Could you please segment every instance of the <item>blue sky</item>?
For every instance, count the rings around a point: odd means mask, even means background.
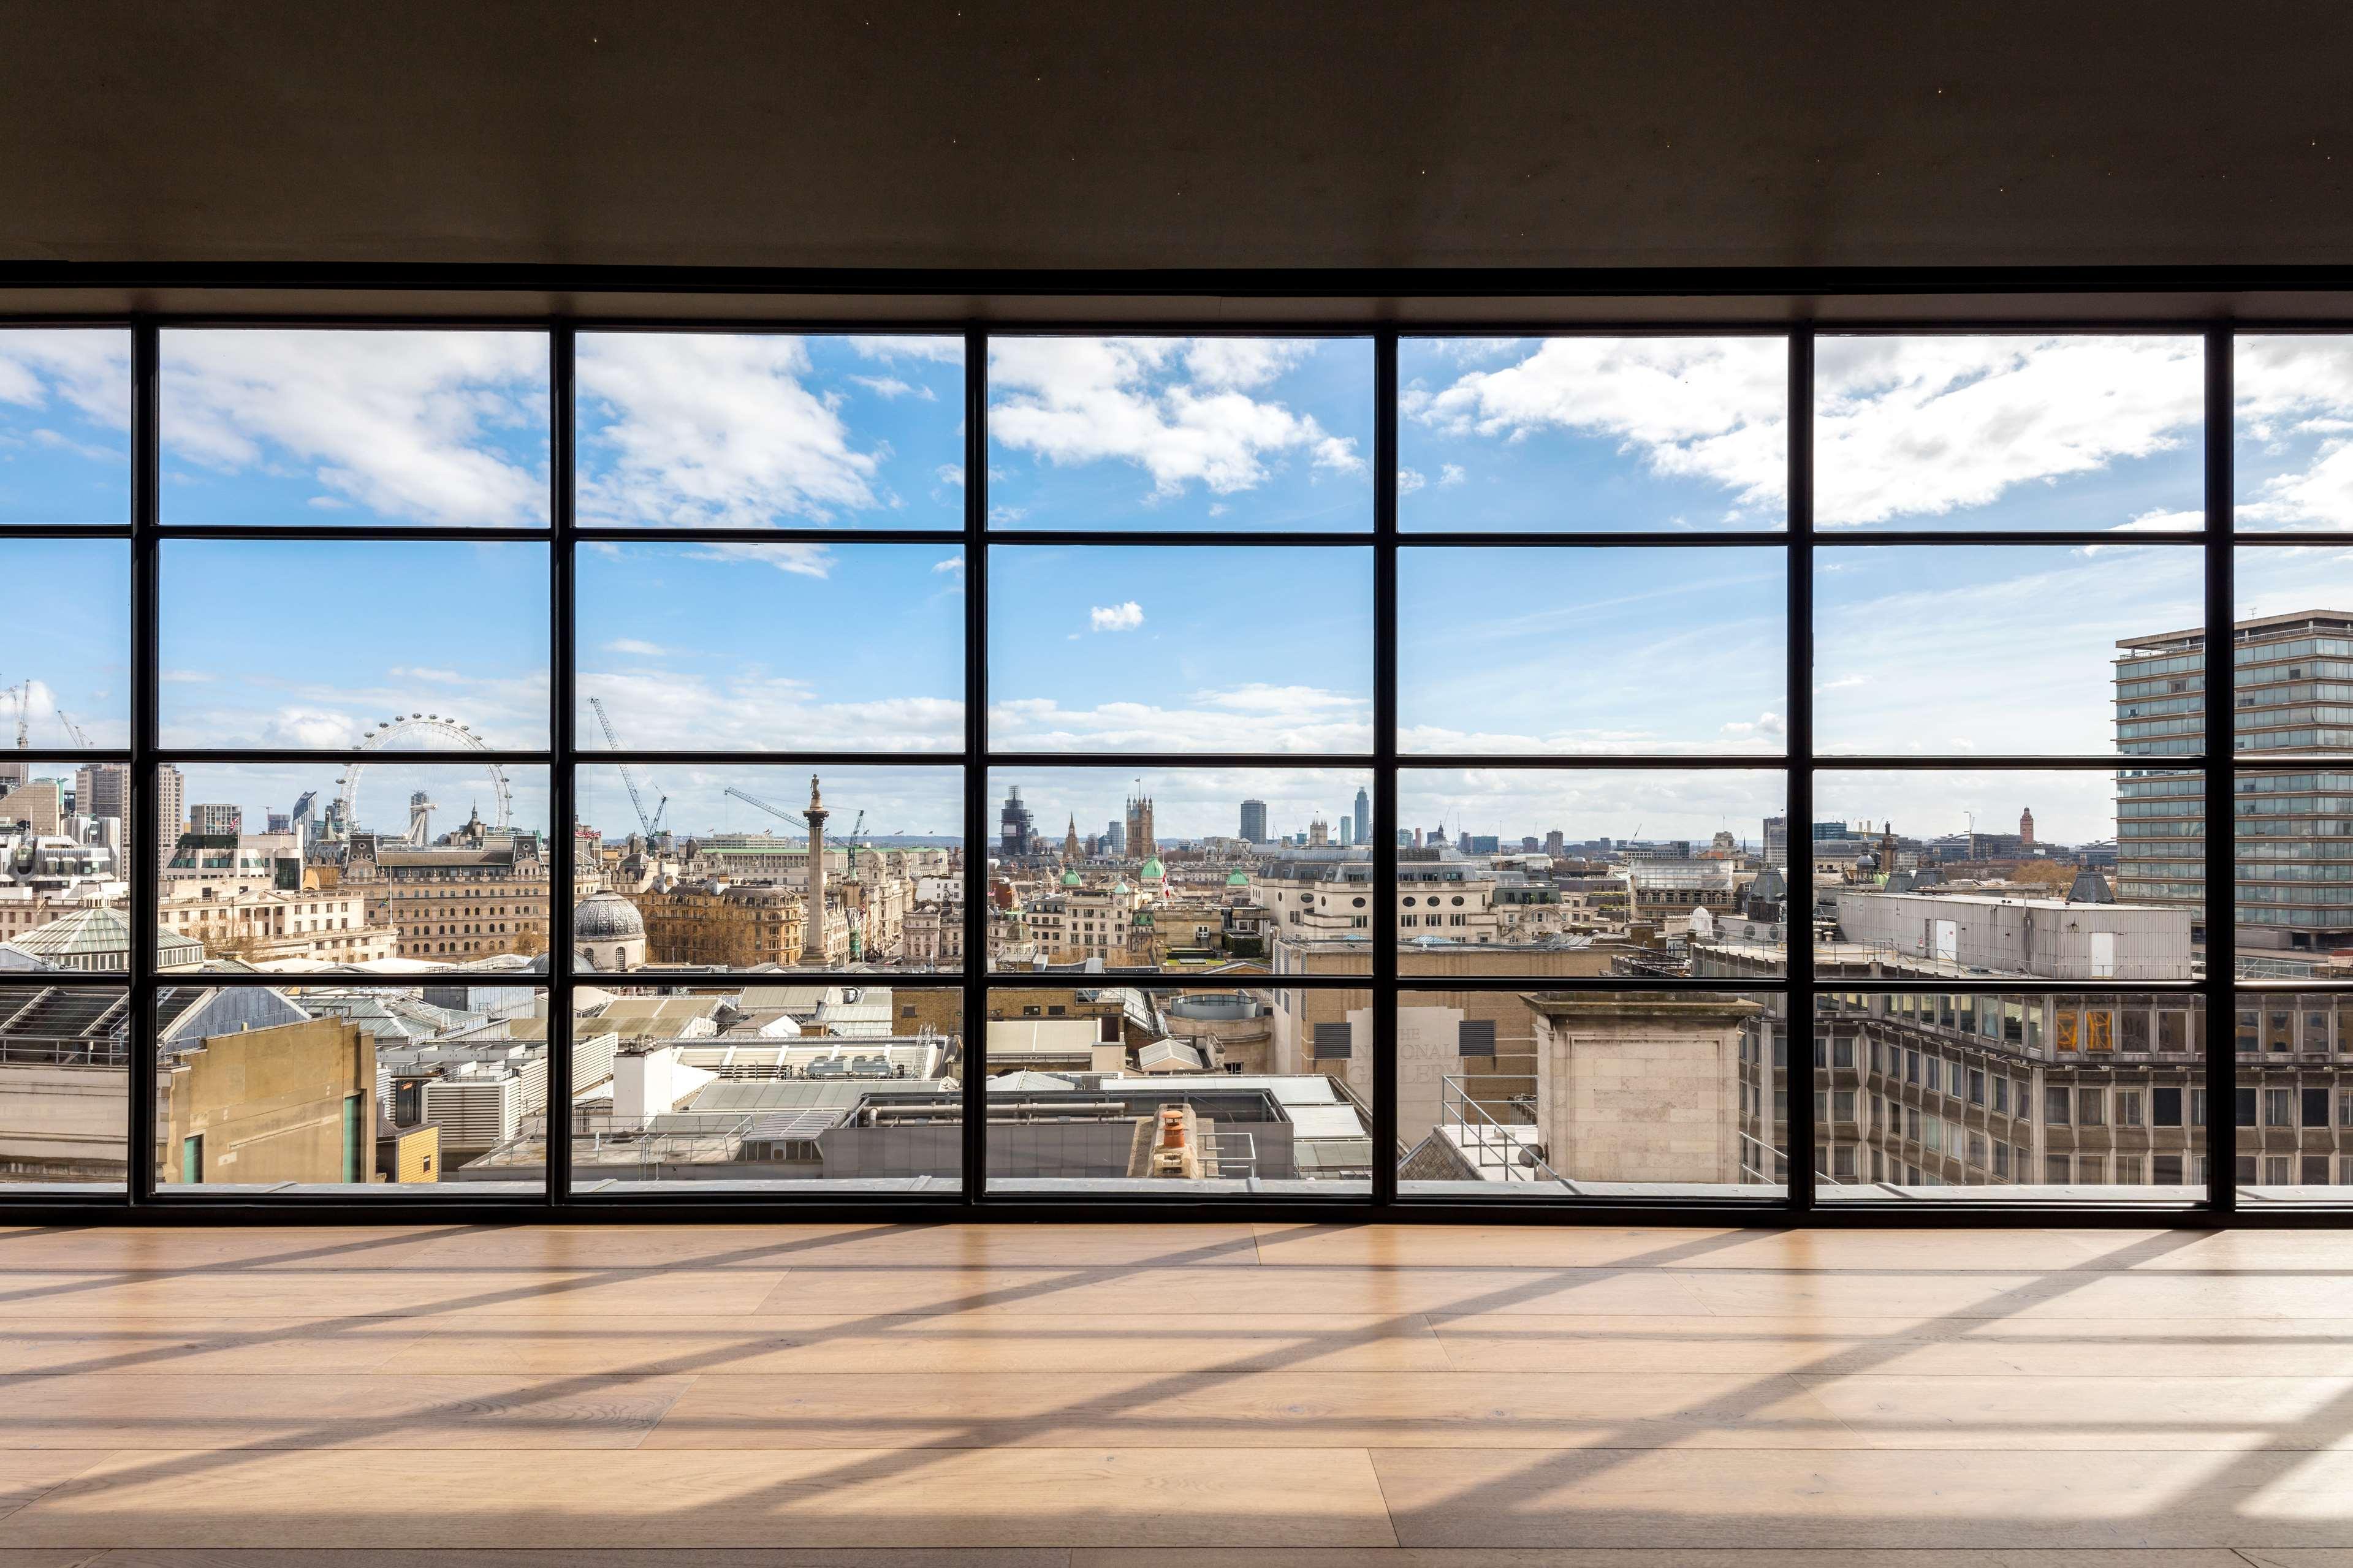
[[[129,524],[130,517],[129,424],[131,412],[130,334],[118,329],[0,330],[0,524]]]
[[[579,516],[583,525],[669,527],[848,527],[960,530],[963,526],[963,346],[961,337],[762,336],[744,334],[588,333],[578,339]]]
[[[61,707],[96,746],[122,747],[129,745],[130,546],[121,541],[10,539],[0,535],[0,583],[15,585],[8,595],[9,636],[0,641],[0,688],[33,681],[27,712],[30,744],[64,750],[72,743],[54,711]],[[14,707],[0,701],[1,745],[14,745]]]
[[[1243,553],[1001,548],[994,563],[994,729],[1000,745],[1337,750],[1368,743],[1368,564],[1359,550]],[[1819,350],[1818,506],[1824,531],[1896,526],[2173,531],[2198,521],[2199,344],[2179,335],[1824,339]],[[164,336],[166,516],[174,521],[533,523],[546,515],[545,339],[537,333],[174,331]],[[1777,575],[1732,552],[1409,552],[1401,574],[1405,743],[1546,747],[1767,748],[1779,714]],[[952,744],[960,719],[957,546],[894,549],[625,547],[581,558],[581,686],[606,692],[631,744]],[[341,744],[393,710],[452,712],[504,744],[543,739],[545,559],[535,547],[181,543],[165,551],[165,721],[175,743]],[[1779,338],[1415,340],[1403,346],[1402,500],[1408,527],[1778,527],[1786,441]],[[955,524],[960,510],[960,341],[592,334],[582,341],[583,515],[625,523]],[[992,493],[1004,526],[1363,527],[1369,508],[1370,353],[1364,341],[1022,339],[997,345]],[[2114,638],[2200,619],[2187,556],[2122,540],[2116,547],[1981,549],[1936,558],[1831,547],[1820,559],[1816,704],[1825,745],[1920,752],[2104,747]],[[85,330],[0,332],[0,521],[121,521],[127,511],[127,336]],[[2353,526],[2353,338],[2277,335],[2237,346],[2239,503],[2249,527]],[[88,586],[17,601],[31,677],[36,745],[61,704],[101,743],[124,738],[124,552],[112,543],[6,544],[10,578]],[[2242,613],[2353,605],[2347,560],[2335,550],[2241,552]],[[2073,774],[2038,813],[2054,837],[2106,836],[2106,784]],[[1914,793],[1883,805],[1905,822],[1950,815],[1947,801]]]
[[[2242,529],[2353,528],[2353,335],[2282,335],[2241,337],[2235,344],[2234,387],[2239,416],[2234,435],[2235,510]]]
[[[164,543],[161,564],[161,730],[166,746],[355,746],[366,730],[395,714],[420,711],[458,717],[496,748],[526,749],[545,745],[549,642],[547,546],[536,544],[431,542],[175,541]]]
[[[167,330],[160,339],[159,416],[162,433],[162,515],[169,523],[319,526],[322,523],[543,527],[549,507],[548,351],[545,334],[522,331],[235,330]]]
[[[1778,529],[1785,525],[1787,340],[1767,336],[1741,338],[1406,339],[1399,346],[1399,522],[1405,530],[1719,531]]]
[[[1374,355],[1369,339],[1007,337],[991,342],[989,500],[992,521],[1000,528],[1370,531]]]
[[[1772,548],[1412,549],[1402,553],[1398,574],[1400,750],[1409,752],[1778,752],[1785,746],[1786,552]]]
[[[1054,750],[1344,752],[1370,750],[1370,552],[1348,547],[1272,547],[1241,552],[1183,547],[1000,547],[990,560],[991,734],[999,750]]]
[[[963,556],[957,545],[684,544],[583,545],[577,563],[578,733],[586,748],[604,744],[587,698],[601,697],[626,749],[961,750],[964,737]]]

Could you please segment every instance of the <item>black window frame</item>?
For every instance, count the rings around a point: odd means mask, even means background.
[[[1554,312],[1563,279],[1468,277],[1399,326],[1379,296],[1261,278],[1103,279],[1074,295],[1117,300],[1100,316],[1022,310],[1030,284],[987,274],[954,282],[848,273],[788,283],[761,272],[647,276],[558,269],[496,285],[601,303],[603,309],[448,314],[444,301],[470,272],[248,268],[228,281],[274,303],[268,312],[189,310],[100,315],[25,307],[40,290],[106,284],[100,273],[20,276],[0,328],[73,325],[128,330],[132,343],[132,516],[122,524],[7,526],[0,539],[122,539],[132,550],[131,745],[73,752],[76,762],[128,763],[132,780],[130,921],[135,933],[157,929],[155,770],[165,764],[350,761],[358,752],[164,747],[159,743],[159,546],[177,538],[514,541],[550,547],[549,744],[467,757],[550,770],[549,1083],[569,1083],[574,962],[564,931],[574,869],[575,770],[614,762],[761,765],[958,765],[965,780],[965,967],[911,984],[961,991],[967,1050],[965,1184],[955,1197],[898,1200],[718,1190],[658,1197],[575,1195],[564,1119],[550,1120],[545,1192],[535,1200],[388,1190],[351,1197],[212,1193],[167,1185],[156,1167],[154,1024],[161,977],[152,942],[135,942],[129,973],[73,975],[73,986],[128,992],[133,1018],[127,1183],[121,1193],[0,1188],[0,1222],[71,1218],[98,1222],[811,1219],[921,1215],[1008,1218],[1366,1217],[1498,1223],[1739,1222],[1836,1225],[2347,1224],[2353,1204],[2240,1205],[2237,1118],[2208,1119],[2208,1191],[2195,1205],[1925,1202],[1817,1204],[1811,1161],[1791,1163],[1783,1196],[1752,1203],[1643,1200],[1475,1203],[1400,1196],[1394,1160],[1375,1159],[1370,1190],[1323,1199],[1046,1200],[988,1191],[983,1096],[987,993],[1041,980],[987,969],[987,820],[992,769],[1350,766],[1372,775],[1374,883],[1395,882],[1398,771],[1459,768],[1783,768],[1789,823],[1810,826],[1817,770],[2116,770],[2118,757],[1820,755],[1814,750],[1810,652],[1815,550],[1811,452],[1815,339],[1831,332],[2156,331],[2201,335],[2205,351],[2204,530],[2186,542],[2204,558],[2206,669],[2231,669],[2235,550],[2339,542],[2326,531],[2237,532],[2233,513],[2234,334],[2353,333],[2353,319],[2234,321],[2202,313],[2221,274],[2057,284],[2099,294],[2100,307],[2005,318],[1995,300],[2024,292],[2029,279],[1995,274],[1914,282],[1901,291],[1958,307],[1925,319],[1894,310],[1819,326],[1809,303],[1851,292],[1778,275],[1727,289],[1725,277],[1628,278],[1600,312]],[[611,752],[581,744],[575,727],[573,565],[579,544],[600,540],[961,543],[966,559],[965,739],[962,753]],[[1787,552],[1788,738],[1784,755],[1400,756],[1396,744],[1398,566],[1414,549],[1772,546]],[[993,544],[1371,547],[1374,647],[1372,751],[1360,755],[1020,753],[990,751],[987,731],[987,560]],[[546,333],[550,362],[551,519],[545,529],[167,524],[160,515],[159,332],[175,327],[516,329]],[[675,331],[950,333],[965,346],[964,531],[581,529],[575,515],[575,336],[580,330]],[[1404,337],[1772,335],[1788,342],[1788,526],[1739,533],[1400,531],[1398,521],[1398,350]],[[1374,347],[1374,486],[1369,528],[1353,533],[996,530],[987,515],[987,346],[991,335],[1038,333],[1370,337]],[[1794,940],[1783,975],[1704,981],[1398,975],[1395,900],[1375,900],[1369,975],[1268,975],[1265,988],[1369,993],[1375,1149],[1397,1146],[1396,1004],[1415,990],[1706,990],[1778,994],[1787,1019],[1813,1022],[1818,986],[1811,943]],[[2209,920],[2205,975],[2178,982],[2001,981],[2005,993],[2109,993],[2202,1000],[2208,1025],[2200,1084],[2209,1100],[2247,1084],[2223,1017],[2242,997],[2353,991],[2353,983],[2238,981],[2232,919]],[[2163,764],[2204,773],[2206,887],[2232,887],[2234,760],[2229,745]],[[2115,543],[2112,533],[1874,530],[1838,537],[1841,544],[1944,546]],[[1240,321],[1200,300],[1223,294],[1330,301],[1330,310]],[[138,270],[137,284],[191,300],[221,282],[199,268]],[[1813,1094],[1788,1094],[1787,1148],[1814,1148]],[[1839,978],[1841,993],[1916,991],[1918,983]],[[902,295],[981,301],[945,310],[885,303]],[[1737,301],[1768,294],[1795,302],[1786,320]],[[279,975],[206,974],[205,985],[268,985]],[[640,315],[628,302],[655,292],[676,315]],[[663,973],[663,983],[726,984],[741,976]],[[827,295],[839,315],[795,312],[802,296]],[[0,972],[0,988],[54,983],[57,977]],[[1713,308],[1646,308],[1662,293]],[[2288,289],[2337,288],[2331,269]]]

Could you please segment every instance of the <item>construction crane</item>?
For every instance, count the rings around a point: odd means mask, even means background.
[[[28,729],[28,710],[30,698],[31,679],[28,676],[26,680],[5,689],[7,694],[13,700],[16,714],[16,746],[18,751],[29,750]]]
[[[797,828],[806,836],[809,830],[807,821],[797,815],[741,790],[729,786],[723,791],[725,795],[740,800],[786,822]]]
[[[77,746],[82,749],[92,749],[92,743],[87,735],[60,707],[54,710],[59,721]]]
[[[866,812],[862,807],[858,814],[846,843],[847,874],[849,879],[855,879],[857,873],[857,857],[860,847],[859,838],[862,831]]]
[[[634,773],[627,764],[617,764],[644,835],[650,842],[659,831],[668,803],[667,795],[661,795],[656,810],[649,816],[643,805],[641,793]],[[592,696],[589,700],[609,748],[617,752],[622,749],[601,699]]]

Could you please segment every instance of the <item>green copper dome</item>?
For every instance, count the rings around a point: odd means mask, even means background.
[[[1155,855],[1145,861],[1140,875],[1145,879],[1165,879],[1166,875],[1165,868],[1160,858]]]
[[[1237,868],[1229,874],[1226,880],[1226,886],[1233,888],[1247,888],[1250,884],[1250,879],[1246,872]]]
[[[1082,886],[1082,880],[1079,873],[1074,869],[1066,869],[1060,879],[1060,885],[1065,888],[1077,888]]]

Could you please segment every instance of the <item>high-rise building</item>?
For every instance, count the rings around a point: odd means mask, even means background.
[[[2119,640],[2115,673],[2116,741],[2119,751],[2149,763],[2121,771],[2117,779],[2117,898],[2128,902],[2176,903],[2234,920],[2239,952],[2322,952],[2353,944],[2353,883],[2317,879],[2316,873],[2338,861],[2348,829],[2334,801],[2353,792],[2353,769],[2240,767],[2232,911],[2210,910],[2203,860],[2207,833],[2201,774],[2164,767],[2161,758],[2199,753],[2206,746],[2206,677],[2202,627]],[[2235,733],[2216,744],[2241,752],[2288,756],[2353,750],[2353,713],[2326,701],[2327,681],[2353,679],[2353,661],[2342,655],[2353,635],[2353,612],[2309,610],[2234,623],[2232,694]]]
[[[1764,859],[1767,866],[1787,869],[1788,862],[1788,820],[1786,816],[1765,817],[1763,824]]]
[[[241,833],[241,808],[234,805],[200,803],[190,806],[190,831],[199,835],[234,836]]]
[[[185,777],[175,766],[164,764],[158,767],[155,774],[158,869],[167,864],[185,827]]]
[[[1139,859],[1149,858],[1157,853],[1153,817],[1154,810],[1153,802],[1149,795],[1129,798],[1126,804],[1125,855]]]
[[[2022,848],[2032,848],[2035,844],[2034,823],[2031,808],[2022,809],[2020,823],[2020,840]]]
[[[1010,786],[1000,811],[1000,856],[1008,860],[1024,858],[1028,853],[1033,826],[1031,812],[1021,801],[1018,785]]]
[[[1355,837],[1350,842],[1360,845],[1369,844],[1371,840],[1371,805],[1367,792],[1360,787],[1356,795],[1354,815]]]
[[[1240,816],[1240,837],[1247,842],[1254,844],[1267,842],[1267,805],[1262,800],[1250,799],[1241,803]]]
[[[129,815],[129,767],[120,763],[93,763],[78,769],[75,775],[75,810],[80,816],[127,821]]]
[[[1544,852],[1552,858],[1562,858],[1566,857],[1566,843],[1564,831],[1560,829],[1548,830],[1544,842]]]
[[[1341,818],[1338,842],[1345,846],[1354,845],[1357,842],[1354,831],[1355,825],[1354,818],[1345,816]]]

